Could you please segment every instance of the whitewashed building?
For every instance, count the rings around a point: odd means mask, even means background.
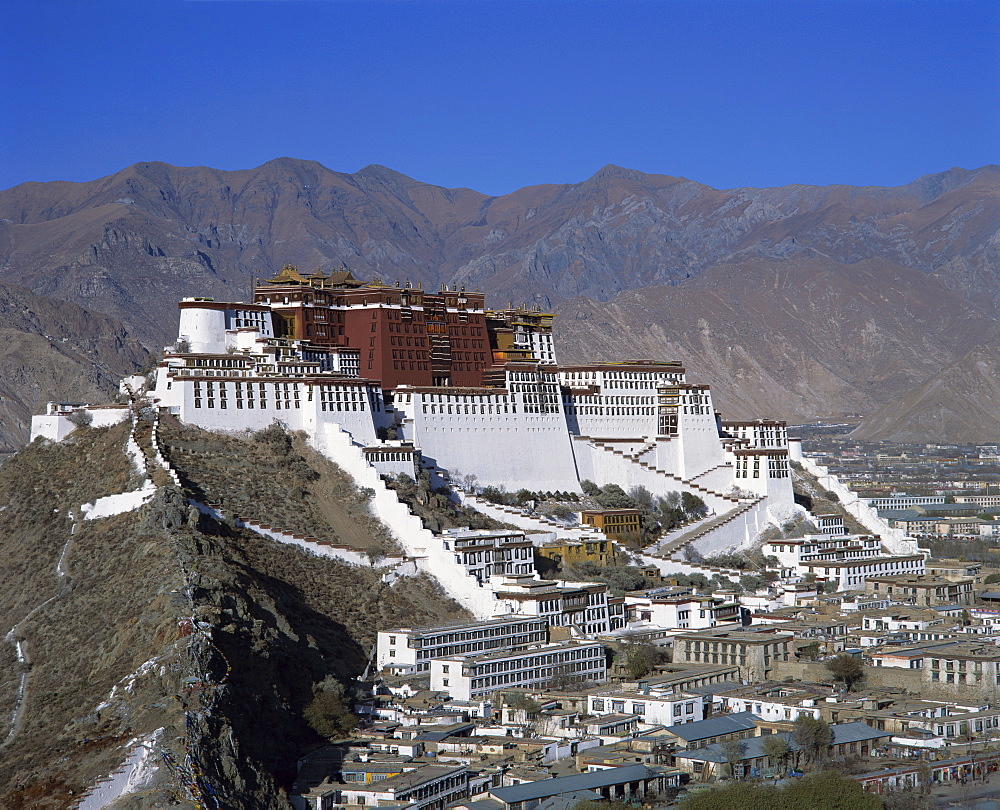
[[[431,690],[445,692],[456,700],[475,700],[506,688],[540,688],[567,682],[603,682],[608,674],[604,646],[596,642],[569,641],[539,645],[526,650],[488,653],[437,658],[431,660],[430,673]]]
[[[636,715],[640,726],[652,726],[657,725],[668,726],[704,720],[704,700],[700,695],[672,690],[653,690],[646,691],[622,691],[592,692],[587,699],[588,713],[597,716],[627,714]]]
[[[545,619],[521,616],[502,618],[480,622],[470,622],[419,628],[399,628],[378,632],[377,637],[376,661],[378,668],[396,668],[418,672],[429,672],[431,659],[519,648],[546,643],[548,639],[548,623]]]

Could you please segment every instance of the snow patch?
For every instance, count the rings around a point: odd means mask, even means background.
[[[106,780],[101,780],[90,789],[78,805],[76,810],[102,810],[121,797],[145,788],[151,781],[157,770],[159,760],[154,747],[163,729],[159,728],[146,738],[135,743],[121,766],[110,774]]]
[[[132,462],[134,469],[137,475],[145,476],[146,464],[143,452],[135,440],[134,435],[134,428],[126,443],[126,452]]]
[[[159,656],[154,657],[143,663],[132,673],[122,678],[112,689],[107,700],[98,707],[98,710],[109,705],[116,698],[120,686],[126,692],[131,693],[134,684],[137,679],[149,673],[157,663]]]

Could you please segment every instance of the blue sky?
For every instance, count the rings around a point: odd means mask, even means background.
[[[231,169],[252,167],[279,156],[313,159],[345,173],[376,162],[427,182],[500,194],[525,185],[581,181],[607,163],[658,173],[685,176],[716,187],[771,186],[789,183],[900,185],[924,173],[1000,162],[1000,2],[967,0],[852,1],[702,0],[695,2],[536,0],[384,0],[5,0],[0,44],[0,189],[28,180],[89,180],[143,160]]]

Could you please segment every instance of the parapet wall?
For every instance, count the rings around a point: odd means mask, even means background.
[[[399,501],[395,493],[385,485],[378,473],[368,464],[361,449],[354,444],[350,436],[336,425],[327,423],[309,437],[312,446],[351,475],[358,486],[372,491],[371,510],[393,534],[407,557],[418,558],[418,565],[440,581],[446,592],[479,619],[486,619],[493,616],[497,605],[493,591],[487,582],[481,586],[455,559],[454,554],[445,549],[441,539],[423,527],[421,520],[411,514],[407,506]]]
[[[878,515],[876,510],[862,501],[857,494],[850,490],[834,475],[825,467],[817,464],[807,456],[802,456],[803,467],[818,479],[821,486],[837,494],[841,506],[873,534],[880,536],[883,544],[892,554],[914,554],[919,553],[916,541],[909,538],[903,530],[890,527],[887,522]]]
[[[455,478],[459,475],[475,475],[480,486],[501,485],[513,490],[523,488],[535,491],[581,491],[569,435],[561,414],[545,415],[521,414],[506,415],[424,414],[414,414],[412,424],[403,425],[405,436],[421,448],[422,453]]]

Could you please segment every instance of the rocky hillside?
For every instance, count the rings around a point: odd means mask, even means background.
[[[28,183],[0,192],[0,282],[11,282],[115,318],[150,348],[165,344],[175,333],[177,297],[195,294],[240,300],[248,296],[253,276],[269,275],[287,261],[305,268],[350,266],[361,278],[409,279],[426,287],[462,283],[485,290],[494,305],[523,301],[575,315],[587,302],[610,302],[612,311],[640,321],[651,308],[666,322],[695,320],[715,330],[716,302],[695,293],[700,276],[718,267],[751,267],[753,273],[779,276],[807,291],[821,273],[838,296],[864,289],[859,301],[844,299],[844,317],[826,307],[833,333],[858,323],[850,309],[856,305],[877,321],[894,321],[892,341],[879,351],[915,386],[922,379],[907,350],[894,358],[893,346],[921,346],[922,333],[899,331],[915,321],[895,307],[913,293],[920,302],[945,290],[949,302],[995,320],[1000,309],[1000,167],[953,169],[895,188],[835,186],[716,190],[686,179],[606,167],[582,183],[532,186],[498,197],[425,184],[376,165],[345,175],[310,161],[278,159],[251,170],[227,172],[146,162],[88,183]],[[896,389],[884,395],[822,371],[840,362],[841,350],[825,340],[803,365],[782,364],[785,391],[774,393],[771,415],[795,419],[802,414],[882,407],[890,403]],[[755,402],[760,385],[736,352],[730,364],[716,356],[710,378],[734,380],[732,403]],[[756,333],[808,331],[815,325],[788,321],[815,315],[814,308],[754,312]],[[565,329],[561,351],[566,357],[605,353],[603,345],[579,330]],[[714,273],[716,296],[734,303],[747,292],[741,273]],[[649,356],[663,356],[673,348],[668,326],[664,342],[625,335],[626,343],[646,342]],[[862,289],[860,277],[874,265],[887,269]],[[938,371],[971,349],[936,357]],[[730,346],[728,338],[708,333],[705,339]],[[696,356],[676,355],[694,368]]]
[[[124,425],[109,429],[81,429],[60,446],[36,442],[0,467],[0,565],[3,581],[18,585],[0,590],[0,623],[8,637],[0,646],[0,718],[0,806],[7,808],[70,808],[88,787],[132,756],[145,759],[132,793],[114,807],[288,808],[284,795],[303,747],[321,740],[302,717],[315,686],[330,675],[348,685],[362,671],[380,623],[431,622],[463,614],[425,579],[408,579],[396,587],[383,586],[376,572],[313,556],[199,515],[175,488],[161,487],[149,503],[136,511],[94,520],[81,520],[81,504],[135,487],[139,479],[124,449],[128,428]],[[286,491],[288,477],[261,470],[261,478],[278,498]],[[290,448],[284,464],[306,470],[311,462]],[[336,513],[336,502],[323,507]]]
[[[931,436],[941,436],[952,442],[981,443],[996,442],[1000,433],[1000,343],[980,345],[871,414],[850,436],[857,439],[920,442]]]
[[[119,379],[149,362],[148,352],[115,319],[58,299],[36,295],[22,288],[0,284],[0,438],[0,458],[22,446],[27,439],[31,415],[43,411],[46,401],[106,401],[117,388]]]
[[[795,421],[868,413],[899,400],[913,402],[913,391],[958,362],[975,347],[991,353],[1000,340],[1000,326],[987,309],[964,300],[936,279],[882,259],[863,260],[846,266],[817,254],[796,256],[778,264],[759,258],[713,267],[682,285],[629,291],[604,304],[579,297],[564,305],[556,322],[561,358],[577,361],[631,357],[678,357],[697,372],[697,380],[712,383],[716,403],[727,416],[777,415]],[[954,401],[951,407],[960,412],[985,389],[971,388],[964,404]],[[981,421],[978,436],[995,435],[995,421]],[[952,379],[978,371],[960,364],[951,374]],[[947,401],[953,389],[943,386],[937,395]],[[954,423],[937,423],[936,429],[952,430]],[[988,400],[979,404],[989,410]]]

